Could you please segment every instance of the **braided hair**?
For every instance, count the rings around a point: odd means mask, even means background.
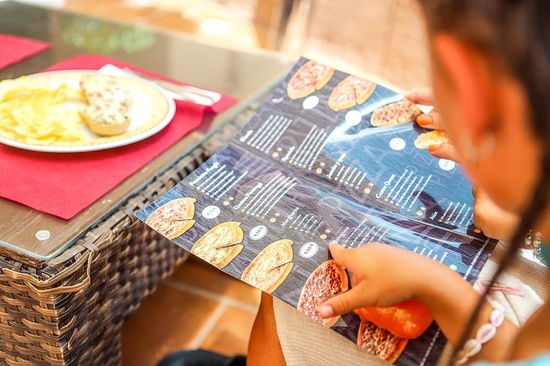
[[[497,269],[491,280],[489,288],[493,285],[506,268],[512,264],[520,247],[525,243],[525,239],[531,228],[535,227],[540,216],[547,206],[550,192],[550,24],[550,3],[546,0],[418,0],[424,9],[429,33],[446,32],[453,35],[460,41],[491,59],[496,60],[513,76],[517,78],[525,87],[532,113],[531,124],[532,131],[543,150],[541,173],[529,203],[521,214],[521,220]],[[468,336],[472,331],[484,303],[483,297],[471,315],[455,348],[455,357],[457,351],[463,348]]]

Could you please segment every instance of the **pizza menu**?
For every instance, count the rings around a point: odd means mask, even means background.
[[[320,322],[316,307],[329,297],[350,287],[348,274],[330,259],[328,244],[333,241],[350,248],[376,241],[411,250],[448,266],[473,283],[497,243],[484,237],[472,224],[473,199],[469,182],[455,162],[435,158],[429,154],[423,141],[434,143],[430,131],[422,129],[413,121],[420,111],[402,96],[384,87],[306,59],[302,58],[238,135],[227,145],[171,190],[137,214],[140,219],[175,243],[229,274],[277,297]],[[445,344],[445,338],[434,323],[417,339],[403,339],[351,313],[324,323],[343,336],[396,365],[435,364]],[[372,347],[383,336],[390,348]]]

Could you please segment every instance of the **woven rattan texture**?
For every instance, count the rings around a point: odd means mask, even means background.
[[[187,257],[187,253],[147,227],[134,217],[135,213],[174,186],[228,141],[250,117],[257,105],[253,105],[212,135],[190,153],[182,157],[157,177],[141,192],[124,203],[111,215],[60,256],[49,262],[46,268],[34,269],[6,257],[0,257],[0,365],[20,366],[35,365],[121,365],[120,340],[121,328],[125,320],[160,283],[163,279],[171,274]]]

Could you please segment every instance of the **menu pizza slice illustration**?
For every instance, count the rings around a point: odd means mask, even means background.
[[[387,330],[377,326],[374,323],[366,321],[362,321],[359,327],[357,341],[358,346],[372,354],[392,364],[396,362],[405,349],[408,343],[408,339],[404,338],[399,338]]]
[[[240,226],[240,222],[233,221],[221,223],[211,229],[195,242],[190,251],[190,252],[220,269],[226,266],[242,251],[243,247],[242,243],[244,236],[244,232]]]
[[[381,127],[402,124],[414,121],[422,112],[415,104],[405,97],[401,101],[385,105],[377,109],[372,113],[370,121],[371,125],[377,127]]]
[[[421,149],[427,149],[431,146],[438,146],[438,145],[450,143],[450,139],[448,137],[445,132],[438,130],[433,130],[431,131],[422,133],[415,139],[414,144],[416,148]]]
[[[300,311],[321,323],[329,327],[333,326],[338,321],[339,316],[328,318],[321,318],[319,314],[319,308],[322,303],[340,293],[347,291],[349,288],[349,283],[348,276],[344,268],[331,259],[326,261],[321,264],[311,273],[303,287],[301,293],[297,307]]]
[[[185,197],[172,200],[159,207],[150,214],[146,220],[145,223],[165,237],[170,240],[174,239],[182,235],[190,229],[195,224],[194,215],[196,198]]]
[[[298,99],[303,98],[321,89],[325,86],[335,73],[335,69],[311,60],[300,67],[289,80],[287,87],[287,94],[292,99]]]
[[[267,293],[271,293],[276,290],[281,283],[286,279],[293,267],[293,251],[292,247],[293,241],[286,239],[281,239],[266,246],[252,261],[244,271],[241,277],[243,281],[262,290]]]
[[[349,75],[334,88],[328,99],[328,105],[333,111],[338,111],[350,108],[362,104],[373,94],[376,87],[375,83],[360,77],[353,75]]]

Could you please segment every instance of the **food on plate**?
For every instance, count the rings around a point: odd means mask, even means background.
[[[129,127],[131,119],[131,112],[133,100],[130,89],[126,87],[121,78],[108,75],[86,75],[80,81],[81,87],[87,99],[88,105],[81,113],[89,128],[95,133],[102,136],[111,136],[124,133]]]
[[[192,247],[190,252],[220,269],[227,265],[242,251],[243,247],[242,242],[244,237],[244,233],[239,222],[223,222],[206,232]]]
[[[292,260],[293,260],[292,240],[282,239],[267,245],[252,261],[244,271],[241,278],[245,282],[262,290],[267,293],[272,293],[286,278],[290,272],[293,266]]]
[[[353,310],[360,317],[362,321],[368,321],[373,323],[377,326],[387,330],[397,337],[402,338],[413,339],[418,337],[423,334],[433,321],[432,315],[424,304],[416,300],[409,300],[396,305],[384,307],[366,307]]]
[[[379,127],[388,126],[407,123],[415,120],[417,116],[421,114],[420,109],[412,102],[409,99],[405,98],[403,100],[383,106],[377,109],[372,113],[370,122],[372,126]]]
[[[450,143],[450,140],[447,135],[443,131],[437,130],[426,132],[419,135],[414,142],[414,145],[419,149],[427,149],[431,146],[436,146],[447,143]]]
[[[364,103],[373,93],[376,87],[375,83],[360,77],[353,75],[349,75],[334,88],[328,100],[328,106],[335,111],[343,110]]]
[[[182,235],[192,227],[195,223],[194,216],[196,199],[194,198],[187,197],[172,200],[155,209],[148,217],[145,223],[165,237],[170,240],[174,239]]]
[[[344,268],[331,259],[322,263],[311,273],[303,287],[301,293],[297,307],[300,311],[321,323],[329,327],[334,325],[338,321],[339,316],[328,318],[321,318],[319,315],[319,308],[322,303],[340,293],[347,291],[349,287],[349,283],[348,276]]]
[[[357,340],[357,345],[368,352],[379,357],[384,360],[392,364],[396,362],[403,352],[407,345],[408,339],[404,338],[400,338],[394,335],[390,332],[377,326],[373,323],[367,321],[363,321],[360,323]]]
[[[67,104],[72,103],[82,105],[84,98],[80,91],[69,87],[66,83],[54,86],[49,83],[29,77],[23,77],[12,80],[8,79],[0,82],[0,134],[9,139],[27,144],[38,145],[48,145],[61,141],[77,141],[85,139],[85,135],[80,127],[82,120],[76,108],[68,108]]]
[[[335,71],[335,69],[311,60],[300,67],[294,75],[290,78],[287,88],[288,96],[292,99],[299,99],[307,96],[324,87],[332,77]]]

